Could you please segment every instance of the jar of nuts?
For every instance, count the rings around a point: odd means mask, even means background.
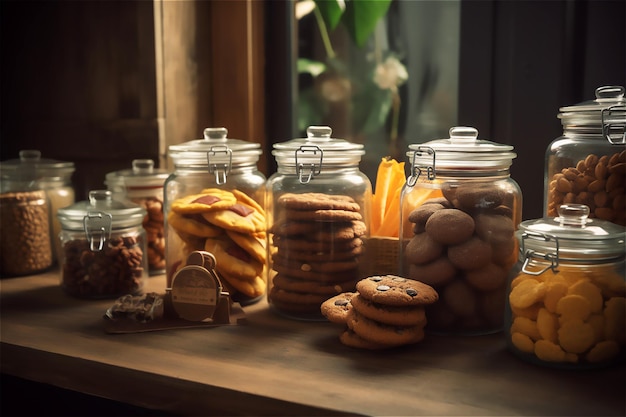
[[[145,278],[147,277],[146,234],[142,225],[147,210],[136,204],[128,201],[113,200],[113,192],[107,190],[95,190],[89,192],[89,200],[76,203],[57,212],[62,226],[60,238],[62,246],[61,267],[61,285],[67,294],[81,298],[115,298],[126,294],[142,295]]]
[[[369,232],[369,217],[372,195],[372,187],[368,177],[359,170],[359,164],[365,152],[363,145],[331,137],[332,129],[326,126],[312,126],[307,129],[307,137],[276,144],[272,153],[276,159],[279,170],[267,180],[267,195],[270,266],[269,271],[270,288],[268,298],[272,310],[286,317],[303,320],[325,320],[320,309],[322,303],[333,295],[354,290],[357,281],[366,277],[369,265],[366,261],[365,246]]]
[[[626,102],[624,96],[625,89],[621,86],[607,86],[596,89],[596,99],[571,106],[562,107],[558,116],[561,120],[563,127],[563,135],[552,142],[546,151],[544,197],[544,215],[556,217],[559,205],[574,203],[587,205],[590,210],[589,217],[607,220],[622,226],[626,225]]]
[[[505,332],[510,349],[520,357],[535,363],[561,368],[582,369],[604,366],[623,360],[626,341],[626,285],[624,264],[626,229],[607,221],[589,217],[590,209],[585,205],[569,204],[559,206],[558,216],[521,222],[517,234],[521,248],[519,260],[516,270],[520,272],[512,280],[508,289],[506,323]]]
[[[189,254],[195,251],[208,251],[217,258],[216,270],[222,277],[222,283],[233,300],[245,305],[259,301],[266,290],[267,284],[264,273],[266,261],[265,202],[265,176],[258,170],[257,163],[262,152],[260,144],[227,137],[228,131],[224,128],[206,128],[204,132],[204,138],[170,146],[169,154],[174,164],[174,170],[164,184],[164,199],[166,250],[166,265],[167,287],[171,286],[173,275],[184,266]]]
[[[400,252],[402,275],[423,282],[435,288],[439,295],[439,300],[427,308],[428,323],[426,329],[432,333],[469,335],[493,333],[503,330],[506,282],[517,260],[517,243],[514,233],[521,219],[522,196],[519,186],[510,176],[509,169],[516,155],[511,146],[478,139],[478,131],[471,127],[452,127],[450,131],[450,138],[410,145],[407,156],[411,162],[411,171],[401,195],[400,236]]]
[[[108,173],[105,178],[107,189],[113,192],[113,198],[117,200],[127,199],[143,207],[147,213],[142,223],[147,235],[147,254],[149,271],[150,275],[164,274],[165,270],[165,237],[164,228],[163,195],[164,184],[171,172],[164,169],[158,169],[154,167],[154,161],[150,159],[137,159],[132,161],[132,168]]]

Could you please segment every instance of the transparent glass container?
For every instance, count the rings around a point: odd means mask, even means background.
[[[450,138],[410,145],[407,156],[411,162],[411,172],[401,196],[400,232],[400,267],[403,276],[423,282],[436,289],[440,300],[427,308],[428,323],[425,329],[431,333],[468,335],[493,333],[503,330],[506,282],[517,259],[517,243],[514,233],[522,217],[522,195],[519,186],[510,176],[509,169],[516,155],[511,146],[478,139],[478,131],[471,127],[452,127],[450,131]]]
[[[547,149],[545,157],[544,202],[544,216],[557,216],[557,209],[562,204],[574,203],[587,205],[590,210],[589,217],[610,221],[619,225],[626,226],[626,103],[624,86],[604,86],[596,89],[594,100],[560,108],[559,118],[563,126],[563,135],[553,141]]]
[[[363,145],[351,143],[342,139],[331,138],[332,130],[326,126],[312,126],[307,129],[307,137],[276,144],[272,153],[276,159],[278,170],[267,181],[267,203],[269,246],[269,284],[268,301],[272,310],[286,317],[304,320],[324,320],[320,310],[320,304],[331,296],[346,291],[353,291],[358,280],[366,277],[367,267],[365,250],[369,231],[369,216],[372,194],[372,188],[369,178],[359,170],[359,163],[365,151]]]
[[[62,226],[60,237],[62,248],[61,259],[61,286],[66,293],[77,298],[116,298],[126,294],[137,295],[143,294],[144,280],[148,277],[146,233],[142,226],[142,222],[146,214],[145,208],[126,200],[121,201],[113,199],[113,193],[108,190],[94,190],[89,192],[89,200],[79,202],[59,210],[57,215]]]
[[[147,235],[147,256],[150,275],[165,274],[165,236],[164,227],[163,196],[164,184],[170,174],[168,170],[155,168],[153,159],[137,159],[132,161],[132,168],[108,173],[105,178],[107,189],[113,192],[113,198],[118,200],[127,199],[143,207],[147,213],[142,223]]]
[[[585,369],[607,366],[624,360],[624,348],[626,340],[626,284],[624,262],[626,229],[608,221],[589,218],[589,207],[577,203],[559,206],[558,216],[526,221],[522,222],[516,234],[521,247],[519,261],[516,267],[517,275],[511,280],[507,294],[507,309],[505,333],[509,348],[518,356],[533,363],[565,369]]]
[[[2,188],[9,189],[24,188],[19,184],[24,182],[25,177],[35,187],[45,191],[49,207],[51,229],[49,233],[51,241],[53,263],[57,262],[61,248],[60,249],[58,237],[61,230],[61,226],[56,215],[58,209],[69,206],[75,202],[75,191],[71,181],[71,177],[75,170],[75,163],[50,159],[42,158],[40,150],[21,150],[19,154],[19,159],[12,159],[0,163],[0,173],[2,181]]]
[[[203,224],[208,221],[199,213],[189,214],[176,213],[172,208],[173,203],[184,201],[191,196],[200,196],[205,189],[218,189],[237,193],[237,203],[246,205],[249,209],[253,206],[257,216],[265,223],[265,187],[266,177],[259,171],[257,163],[262,152],[260,144],[237,139],[227,138],[227,128],[206,128],[204,132],[204,138],[170,146],[169,152],[174,164],[174,170],[165,182],[164,197],[167,288],[171,286],[172,278],[176,271],[185,266],[185,261],[190,253],[196,251],[204,251],[218,246],[226,251],[238,252],[237,259],[227,258],[221,259],[216,253],[217,263],[217,270],[222,276],[223,284],[233,300],[245,304],[259,301],[267,290],[266,272],[266,237],[264,225],[262,231],[252,234],[238,232],[237,226],[231,229],[222,227],[218,237],[215,232],[208,235],[199,230],[204,227],[196,223],[185,230],[174,227],[173,216],[177,216],[176,220],[187,223],[191,221]],[[244,274],[226,266],[233,263],[242,263]],[[259,274],[249,275],[247,266],[252,266]],[[263,246],[262,257],[258,249],[259,245]],[[249,257],[251,251],[258,257]]]

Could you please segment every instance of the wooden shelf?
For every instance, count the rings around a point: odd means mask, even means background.
[[[385,352],[359,351],[339,344],[339,327],[330,323],[292,321],[273,314],[265,301],[244,308],[248,324],[212,328],[184,329],[116,335],[104,333],[102,316],[113,300],[78,300],[65,295],[60,288],[58,271],[33,276],[5,279],[0,282],[1,342],[0,361],[2,373],[133,405],[181,415],[429,415],[568,415],[625,416],[626,370],[624,366],[590,371],[565,371],[535,366],[522,361],[507,350],[502,334],[476,337],[452,337],[430,336],[421,344]],[[164,292],[166,278],[159,276],[149,279],[148,291]]]

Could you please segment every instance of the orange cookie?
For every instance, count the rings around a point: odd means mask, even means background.
[[[205,244],[205,250],[213,254],[217,261],[216,267],[217,271],[224,275],[243,280],[252,281],[262,274],[263,268],[263,264],[255,259],[228,237],[226,236],[220,238],[207,238]]]
[[[193,214],[183,215],[172,211],[168,214],[167,223],[185,240],[189,240],[184,237],[190,235],[197,237],[216,237],[223,233],[222,229],[207,222],[201,215]]]
[[[252,233],[263,232],[266,230],[265,217],[262,213],[258,212],[255,208],[245,203],[238,202],[224,209],[201,213],[203,217],[212,224],[225,229],[236,231],[242,233]]]
[[[228,191],[215,188],[202,190],[202,193],[190,195],[174,200],[171,205],[171,210],[180,214],[184,214],[203,213],[215,210],[226,208],[236,203],[237,200],[234,194]]]
[[[266,241],[266,237],[264,232],[256,234],[241,233],[230,230],[226,230],[226,234],[240,247],[250,254],[255,259],[264,264],[265,264],[267,258]]]

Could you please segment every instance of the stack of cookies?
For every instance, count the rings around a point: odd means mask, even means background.
[[[424,339],[424,328],[427,322],[425,308],[438,300],[438,293],[430,286],[418,281],[392,275],[373,276],[357,281],[356,292],[345,292],[332,297],[323,302],[320,308],[322,315],[332,322],[344,325],[344,329],[340,336],[340,341],[349,347],[377,350],[418,343]]]
[[[199,194],[189,195],[172,201],[167,219],[168,225],[182,241],[177,268],[183,267],[189,253],[198,250],[207,251],[213,254],[217,260],[216,271],[224,278],[223,283],[233,298],[238,299],[238,294],[253,299],[262,296],[266,290],[266,218],[264,208],[245,193],[237,190],[230,191],[216,188],[203,189]],[[176,271],[167,271],[172,275]]]
[[[360,205],[350,196],[318,193],[287,193],[280,196],[274,203],[274,222],[270,228],[273,277],[272,281],[273,285],[269,293],[269,303],[277,310],[288,315],[303,316],[320,316],[320,304],[330,296],[346,291],[354,290],[355,283],[360,279],[362,266],[361,257],[364,250],[362,237],[367,229],[362,217]]]

